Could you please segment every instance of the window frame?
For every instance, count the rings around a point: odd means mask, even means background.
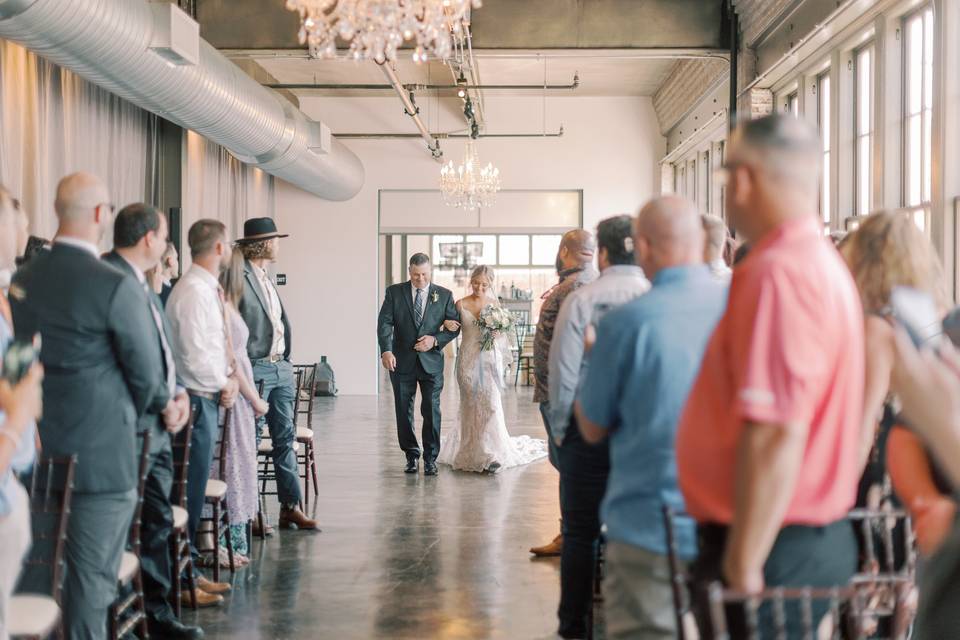
[[[877,49],[875,39],[870,39],[852,51],[851,58],[853,62],[853,157],[854,161],[853,174],[853,216],[861,216],[869,214],[873,207],[874,178],[873,173],[876,118],[876,98],[875,93],[876,79]],[[866,91],[869,101],[869,125],[866,133],[861,133],[861,59],[864,54],[869,54],[869,66],[867,72],[868,87]],[[867,193],[866,204],[861,201],[860,177],[864,164],[866,165]],[[861,151],[861,140],[867,139],[866,158]]]

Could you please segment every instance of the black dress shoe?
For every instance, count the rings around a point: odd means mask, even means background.
[[[438,471],[436,463],[432,461],[427,461],[424,465],[424,474],[428,476],[434,476],[438,475]]]
[[[171,616],[159,618],[148,617],[148,628],[150,636],[156,638],[165,638],[179,640],[202,640],[204,633],[200,627],[194,627],[185,625],[175,618]]]
[[[417,458],[408,458],[404,471],[404,473],[411,474],[418,473],[419,467]]]

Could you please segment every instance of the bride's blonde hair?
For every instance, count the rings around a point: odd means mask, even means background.
[[[481,277],[486,277],[489,286],[492,287],[494,283],[495,276],[494,271],[489,265],[479,265],[472,270],[471,277],[471,282]]]

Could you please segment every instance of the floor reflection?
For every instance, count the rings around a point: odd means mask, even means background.
[[[558,514],[556,473],[545,460],[490,476],[453,472],[443,467],[438,478],[402,474],[403,456],[396,444],[392,399],[388,392],[382,397],[347,397],[320,400],[314,418],[321,481],[320,496],[310,509],[321,522],[323,533],[283,532],[263,544],[254,542],[252,566],[234,577],[234,591],[224,608],[184,614],[203,625],[209,638],[357,638],[519,639],[547,637],[555,628],[555,610],[558,597],[558,567],[555,561],[531,562],[526,549],[555,535]],[[504,399],[510,433],[543,437],[543,428],[528,387],[510,388]],[[443,395],[444,430],[455,425],[458,401],[455,382],[449,379]],[[275,519],[277,504],[270,509]]]

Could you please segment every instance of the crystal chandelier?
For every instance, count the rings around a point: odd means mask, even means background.
[[[459,35],[463,29],[461,22],[469,8],[481,6],[482,0],[286,0],[286,8],[299,13],[301,20],[299,35],[300,44],[308,44],[310,55],[316,58],[335,58],[337,53],[336,38],[350,42],[349,56],[356,60],[371,59],[379,63],[396,60],[398,48],[406,42],[416,42],[412,60],[419,63],[426,61],[430,55],[440,59],[449,59],[455,51],[451,35]]]
[[[473,138],[467,139],[463,163],[455,168],[452,160],[441,168],[440,182],[443,201],[447,205],[469,210],[491,206],[495,200],[496,193],[500,190],[500,171],[490,163],[481,168]]]

